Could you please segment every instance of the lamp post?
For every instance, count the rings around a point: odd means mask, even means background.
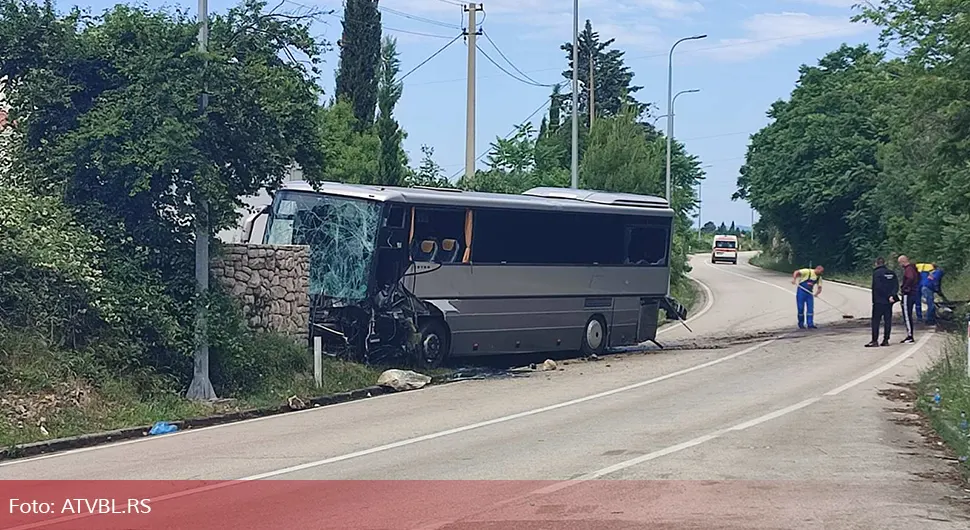
[[[572,112],[571,135],[571,187],[578,190],[578,89],[578,62],[579,4],[579,0],[574,0],[573,5],[573,41],[572,56],[573,60],[572,85]]]
[[[683,38],[675,42],[670,49],[668,60],[668,103],[667,114],[668,118],[667,129],[666,178],[666,198],[669,204],[672,200],[671,191],[671,154],[672,144],[673,124],[670,118],[673,114],[672,68],[672,61],[673,53],[677,45],[685,41],[702,39],[708,37],[705,33],[704,35],[697,35]]]
[[[686,90],[678,92],[672,99],[672,103],[674,110],[676,107],[676,99],[681,95],[687,93],[695,93],[700,91],[700,89],[692,89],[690,90]],[[664,115],[658,116],[654,119],[653,124],[654,128],[659,119],[666,118],[670,119],[670,115],[666,114]]]

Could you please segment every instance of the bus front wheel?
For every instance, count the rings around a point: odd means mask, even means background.
[[[419,328],[420,341],[417,348],[417,364],[420,369],[435,369],[440,367],[447,358],[450,347],[450,337],[447,328],[440,319],[429,319],[422,322]]]
[[[593,315],[587,322],[584,329],[582,340],[581,353],[585,356],[598,355],[602,355],[606,348],[607,340],[607,328],[606,323],[602,316],[598,315]]]

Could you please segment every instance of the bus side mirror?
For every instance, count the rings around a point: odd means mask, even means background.
[[[255,213],[247,216],[242,226],[241,241],[243,243],[249,243],[252,236],[253,226],[260,216],[267,215],[271,212],[271,206],[267,205]]]

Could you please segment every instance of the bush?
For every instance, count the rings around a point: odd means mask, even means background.
[[[252,331],[247,326],[239,304],[223,290],[217,287],[212,292],[208,306],[210,317],[209,335],[210,341],[210,374],[213,385],[219,395],[249,395],[264,392],[283,379],[292,379],[294,375],[306,374],[309,369],[310,356],[305,345],[300,345],[292,338],[280,334]]]

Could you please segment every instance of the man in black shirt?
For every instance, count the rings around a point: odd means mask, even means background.
[[[892,311],[893,305],[898,299],[899,284],[897,274],[886,267],[884,259],[880,257],[876,260],[871,283],[872,301],[872,314],[871,319],[872,341],[864,346],[873,347],[879,346],[878,339],[880,320],[884,323],[884,330],[882,346],[888,346],[892,322]]]

